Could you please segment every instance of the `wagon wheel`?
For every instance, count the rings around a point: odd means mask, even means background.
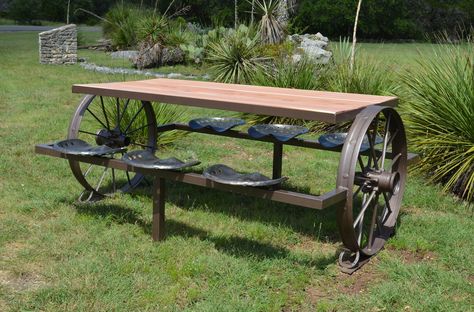
[[[105,98],[87,94],[82,100],[73,116],[68,132],[68,139],[81,139],[93,145],[106,145],[112,147],[127,147],[127,151],[139,149],[156,150],[157,132],[155,115],[150,102],[125,100],[117,98]],[[84,191],[79,198],[80,201],[97,200],[118,191],[127,192],[136,187],[142,180],[144,176],[140,174],[87,164],[69,160],[70,167],[75,177],[84,188]],[[122,158],[123,152],[108,157],[117,158]]]
[[[337,181],[337,186],[347,190],[346,204],[338,208],[338,224],[343,243],[348,250],[341,253],[339,262],[342,267],[348,269],[356,268],[362,259],[367,259],[377,253],[394,232],[405,187],[407,171],[407,152],[405,130],[400,116],[393,108],[374,106],[365,109],[359,113],[351,127],[342,150]],[[383,140],[375,140],[379,136]],[[376,141],[383,141],[378,145]]]

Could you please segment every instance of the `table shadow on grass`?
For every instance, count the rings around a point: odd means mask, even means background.
[[[167,181],[166,187],[167,187],[166,201],[181,209],[190,211],[197,210],[228,215],[246,221],[257,221],[263,224],[274,226],[285,226],[300,234],[312,237],[313,239],[331,243],[339,243],[340,241],[336,219],[336,207],[329,207],[323,210],[318,210],[247,196],[219,190],[211,189],[181,183]],[[151,189],[147,187],[140,187],[130,194],[133,198],[136,194],[151,196]]]
[[[237,236],[218,236],[199,228],[171,219],[166,219],[166,238],[171,238],[177,236],[187,238],[195,237],[203,241],[211,242],[218,251],[234,256],[242,258],[262,260],[267,259],[288,259],[301,265],[323,269],[329,265],[335,263],[337,258],[336,254],[332,255],[324,254],[317,255],[303,254],[294,255],[290,250],[284,247]],[[139,212],[124,206],[102,202],[98,202],[93,204],[87,204],[77,203],[74,205],[78,213],[87,215],[119,224],[131,224],[139,226],[146,235],[151,235],[152,226],[151,222],[144,220]]]

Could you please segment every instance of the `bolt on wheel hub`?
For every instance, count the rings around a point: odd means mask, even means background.
[[[97,132],[95,140],[98,145],[106,145],[112,147],[125,147],[129,145],[131,140],[118,129],[114,129],[110,130],[106,129],[102,129]]]

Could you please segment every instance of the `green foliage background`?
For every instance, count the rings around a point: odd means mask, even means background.
[[[454,32],[459,26],[468,29],[470,25],[474,25],[474,1],[470,0],[363,0],[359,29],[359,37],[367,39],[424,39],[425,35],[446,30]],[[298,0],[296,9],[292,17],[291,25],[293,32],[304,31],[313,33],[320,32],[333,38],[344,37],[350,35],[353,23],[356,5],[356,1],[350,0]],[[6,16],[23,23],[33,23],[43,20],[65,22],[68,0],[6,0],[4,4],[0,6],[0,16]],[[206,26],[214,26],[218,25],[229,26],[234,26],[234,0],[174,0],[173,11],[186,6],[190,6],[190,10],[185,17],[189,21],[199,23]],[[105,15],[109,8],[116,4],[129,4],[144,8],[154,9],[156,0],[72,0],[71,5],[71,21],[77,23],[98,23],[97,19],[81,11],[75,12],[79,8],[83,8],[101,16]],[[239,0],[239,16],[240,22],[248,22],[250,18],[250,5],[248,1]],[[163,13],[172,0],[159,0],[158,5],[158,10]]]

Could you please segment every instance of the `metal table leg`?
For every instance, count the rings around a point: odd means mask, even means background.
[[[153,241],[162,241],[165,237],[165,179],[157,177],[154,178],[153,193],[153,207],[152,230],[152,237]]]

